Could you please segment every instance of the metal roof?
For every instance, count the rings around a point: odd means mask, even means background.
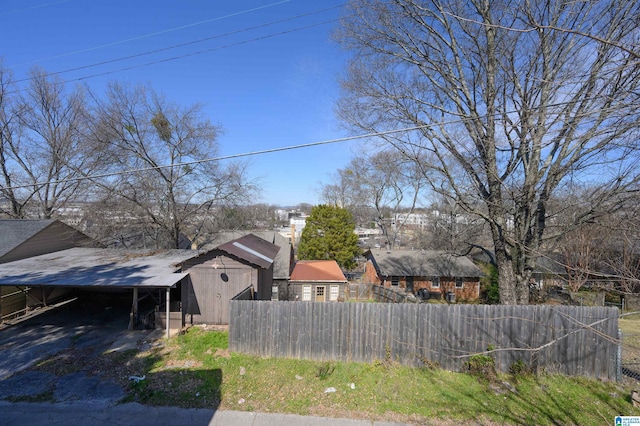
[[[213,240],[201,248],[206,251],[212,250],[225,243],[247,235],[252,234],[268,242],[280,247],[280,249],[275,256],[273,263],[273,279],[288,280],[291,272],[292,254],[292,246],[290,240],[275,231],[268,231],[255,230],[251,231],[225,231],[208,236]]]
[[[249,234],[235,240],[219,245],[218,249],[237,257],[245,260],[262,268],[267,268],[271,267],[280,248],[273,244],[253,234]]]
[[[346,278],[335,260],[301,260],[295,264],[290,281],[311,281],[334,282],[347,282]]]
[[[6,263],[0,265],[0,286],[5,285],[35,286],[94,287],[123,288],[144,287],[155,288],[172,286],[189,274],[179,272],[179,264],[198,255],[199,251],[189,250],[166,250],[153,252],[145,251],[130,251],[94,248],[73,248],[52,253]]]
[[[372,257],[374,262],[377,266],[379,273],[383,276],[403,276],[426,277],[434,276],[443,277],[480,277],[482,274],[481,270],[468,258],[460,256],[455,256],[447,252],[431,250],[394,250],[390,251],[380,250],[371,250],[364,254],[369,258]]]

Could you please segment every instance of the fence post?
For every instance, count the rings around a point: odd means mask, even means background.
[[[618,343],[616,357],[616,382],[621,382],[622,378],[622,333],[621,329],[618,329]]]

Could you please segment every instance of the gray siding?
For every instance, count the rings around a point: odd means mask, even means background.
[[[7,286],[0,286],[0,320],[9,318],[15,315],[21,314],[26,308],[26,300],[27,302],[26,293],[23,287]]]
[[[288,288],[288,301],[303,301],[303,287],[307,286],[311,286],[311,301],[316,301],[317,287],[325,287],[325,302],[331,301],[330,296],[331,286],[338,286],[338,298],[342,301],[347,300],[348,295],[346,285],[345,283],[328,282],[300,282],[290,281]]]

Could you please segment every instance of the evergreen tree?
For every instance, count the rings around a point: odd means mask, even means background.
[[[298,258],[302,260],[335,260],[342,268],[351,269],[355,267],[355,258],[360,252],[357,242],[358,238],[354,232],[355,226],[351,213],[347,209],[329,205],[320,205],[313,207],[302,233],[298,251]]]

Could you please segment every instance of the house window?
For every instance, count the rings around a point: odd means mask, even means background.
[[[272,287],[272,293],[271,300],[273,301],[277,301],[278,299],[278,287],[279,286],[275,285],[273,286]]]
[[[464,285],[463,280],[462,278],[456,278],[455,281],[455,288],[463,288]]]
[[[302,299],[304,301],[311,301],[311,286],[303,286]]]
[[[431,283],[431,287],[434,288],[440,288],[440,277],[432,277]]]
[[[330,301],[337,301],[339,296],[339,286],[335,285],[332,285],[330,288]]]
[[[399,286],[399,277],[395,276],[394,276],[392,277],[391,278],[391,285],[396,287]]]
[[[315,301],[318,302],[323,302],[326,300],[325,297],[325,286],[317,286],[316,289],[316,294]]]

